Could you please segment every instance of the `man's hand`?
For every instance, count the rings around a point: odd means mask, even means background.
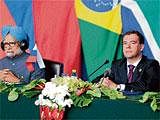
[[[8,75],[7,73],[5,80],[7,82],[12,82],[16,83],[20,82],[20,79],[15,76],[11,71],[8,71]]]
[[[7,74],[9,70],[10,69],[2,69],[4,70],[0,70],[0,80],[4,81],[4,79],[5,79]]]
[[[20,79],[15,76],[9,69],[4,69],[0,71],[0,79],[6,82],[14,82],[15,83],[20,82]]]
[[[115,89],[116,91],[117,87],[117,86],[118,85],[113,82],[107,77],[106,79],[105,77],[102,83],[103,85],[111,89]]]

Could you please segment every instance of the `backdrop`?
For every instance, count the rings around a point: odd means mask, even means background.
[[[151,58],[155,58],[160,62],[160,37],[159,33],[160,29],[160,0],[147,0],[149,1],[141,0],[74,0],[62,0],[64,1],[56,0],[27,0],[23,1],[19,0],[0,0],[0,31],[3,25],[18,25],[23,27],[27,33],[30,40],[30,44],[29,48],[31,53],[35,55],[35,44],[36,44],[42,56],[42,58],[63,63],[64,65],[64,73],[70,74],[72,69],[76,69],[79,76],[86,80],[92,81],[95,77],[103,73],[107,69],[109,69],[111,64],[113,60],[117,59],[122,58],[122,54],[121,35],[129,30],[137,30],[142,33],[145,37],[145,45],[144,54]],[[108,59],[109,63],[105,65],[89,78],[88,77],[91,73],[104,63]],[[3,52],[1,49],[0,54],[1,59],[4,55]],[[1,34],[0,39],[1,41]]]

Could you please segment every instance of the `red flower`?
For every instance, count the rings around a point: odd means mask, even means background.
[[[79,96],[81,95],[88,90],[90,90],[90,87],[86,87],[88,88],[83,88],[79,89],[76,91],[76,95]]]
[[[37,90],[42,90],[45,86],[45,84],[43,83],[39,84],[38,85],[33,88]]]

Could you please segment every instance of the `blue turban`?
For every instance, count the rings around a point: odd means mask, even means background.
[[[22,28],[22,27],[17,26],[13,26],[7,25],[9,26],[4,26],[2,29],[2,35],[3,41],[4,39],[7,35],[8,34],[9,34],[13,37],[18,41],[19,41],[19,42],[23,40],[27,40],[27,35],[23,29]]]

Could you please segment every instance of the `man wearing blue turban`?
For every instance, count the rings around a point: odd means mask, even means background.
[[[40,78],[44,78],[45,72],[44,74],[44,69],[40,69],[36,61],[37,60],[30,59],[32,58],[29,53],[26,52],[27,48],[28,50],[29,43],[27,35],[25,32],[22,28],[23,27],[15,26],[4,26],[2,29],[2,38],[1,47],[4,52],[5,52],[6,56],[0,60],[0,79],[1,81],[17,83],[27,83],[31,81],[32,80]]]

